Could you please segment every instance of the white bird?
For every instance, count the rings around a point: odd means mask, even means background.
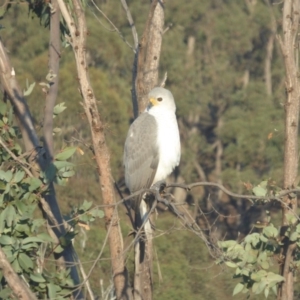
[[[179,165],[181,152],[179,132],[175,113],[176,107],[173,95],[170,91],[161,87],[157,87],[149,92],[149,104],[146,109],[132,124],[129,129],[126,140],[124,152],[125,178],[125,182],[131,193],[138,191],[144,188],[149,188],[156,183],[160,181],[164,181],[174,168]]]

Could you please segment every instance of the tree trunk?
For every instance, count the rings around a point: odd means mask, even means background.
[[[285,0],[283,10],[283,39],[279,36],[279,41],[284,59],[286,74],[286,87],[287,97],[285,105],[285,141],[284,164],[284,189],[291,189],[297,185],[296,179],[298,172],[298,134],[299,112],[299,105],[300,89],[298,75],[298,66],[295,57],[299,51],[297,38],[299,26],[300,0]],[[277,299],[286,300],[292,300],[294,293],[294,275],[291,267],[294,257],[294,250],[296,246],[295,242],[290,241],[289,238],[284,236],[285,230],[291,225],[289,216],[294,215],[297,211],[297,196],[290,194],[284,197],[284,205],[282,205],[282,232],[283,252],[284,262],[281,267],[281,274],[285,280],[280,287],[278,291],[278,295]]]
[[[110,163],[110,154],[106,142],[104,129],[104,125],[100,117],[97,106],[97,102],[88,75],[88,67],[86,59],[86,43],[87,29],[85,15],[79,0],[73,0],[73,11],[68,10],[63,0],[58,0],[58,2],[62,15],[65,20],[70,33],[70,42],[75,56],[78,79],[80,86],[80,91],[84,101],[84,108],[89,124],[92,136],[93,147],[97,164],[102,195],[106,222],[106,227],[108,231],[108,241],[110,249],[111,261],[114,285],[116,293],[117,299],[124,299],[128,300],[132,299],[132,292],[130,288],[127,270],[124,263],[123,242],[120,227],[112,179]]]

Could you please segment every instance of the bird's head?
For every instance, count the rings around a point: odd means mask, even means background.
[[[154,108],[157,109],[165,109],[170,110],[175,112],[176,111],[176,107],[173,95],[170,91],[164,88],[160,87],[156,87],[149,92],[148,97],[149,101],[149,105],[147,107],[147,111]]]

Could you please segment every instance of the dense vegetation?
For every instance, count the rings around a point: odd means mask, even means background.
[[[182,157],[180,167],[171,180],[188,183],[203,180],[217,182],[238,193],[246,192],[263,180],[270,180],[280,184],[282,180],[284,77],[282,58],[275,37],[280,19],[280,8],[278,4],[270,6],[266,0],[250,1],[192,0],[185,4],[178,0],[166,2],[165,10],[167,30],[164,35],[161,63],[161,77],[168,71],[167,87],[175,96],[182,143]],[[99,110],[107,123],[106,132],[111,153],[114,178],[123,188],[122,152],[126,133],[132,118],[131,95],[131,79],[133,52],[90,2],[87,8],[89,33],[88,49],[91,80],[99,103]],[[169,213],[160,213],[156,226],[154,299],[230,299],[236,282],[230,280],[232,274],[214,265],[202,241],[194,238],[190,232],[185,231]],[[65,102],[67,108],[55,121],[55,127],[61,128],[61,132],[55,135],[56,151],[67,145],[77,145],[84,151],[84,155],[77,155],[72,159],[76,166],[76,175],[68,181],[67,187],[57,187],[61,207],[66,214],[72,206],[79,205],[86,199],[99,205],[101,201],[93,156],[89,148],[91,140],[86,120],[80,103],[81,98],[77,90],[77,81],[73,57],[69,47],[62,51],[58,102]],[[39,83],[46,81],[48,53],[48,29],[32,12],[28,13],[28,2],[21,2],[17,5],[12,5],[1,22],[1,37],[10,54],[19,82],[26,87],[26,81]],[[263,208],[251,208],[247,202],[230,198],[217,190],[198,188],[188,195],[175,191],[176,202],[187,200],[202,226],[214,232],[216,238],[237,238],[239,233],[246,234],[255,222],[264,217]],[[84,267],[88,270],[101,248],[105,235],[104,225],[100,221],[88,231],[81,230],[76,242]],[[132,43],[131,30],[119,1],[96,1],[97,5],[112,21],[125,39]],[[110,285],[110,270],[108,248],[92,273],[92,288],[100,294],[99,279],[104,279],[104,289]],[[45,95],[41,85],[37,84],[33,92],[27,99],[35,120],[36,129],[41,129]],[[148,1],[129,1],[129,5],[139,33],[142,32],[149,8]],[[122,228],[125,237],[129,234],[131,229],[125,213],[121,210]],[[210,228],[203,222],[203,212],[208,214],[204,216],[214,225]]]

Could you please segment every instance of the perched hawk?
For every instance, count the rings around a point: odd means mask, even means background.
[[[175,113],[176,107],[172,93],[168,90],[161,87],[156,87],[148,94],[149,104],[146,109],[133,123],[130,127],[126,138],[124,154],[125,176],[125,182],[131,193],[138,191],[144,188],[149,188],[154,184],[165,179],[179,163],[180,159],[180,140],[178,126]]]

